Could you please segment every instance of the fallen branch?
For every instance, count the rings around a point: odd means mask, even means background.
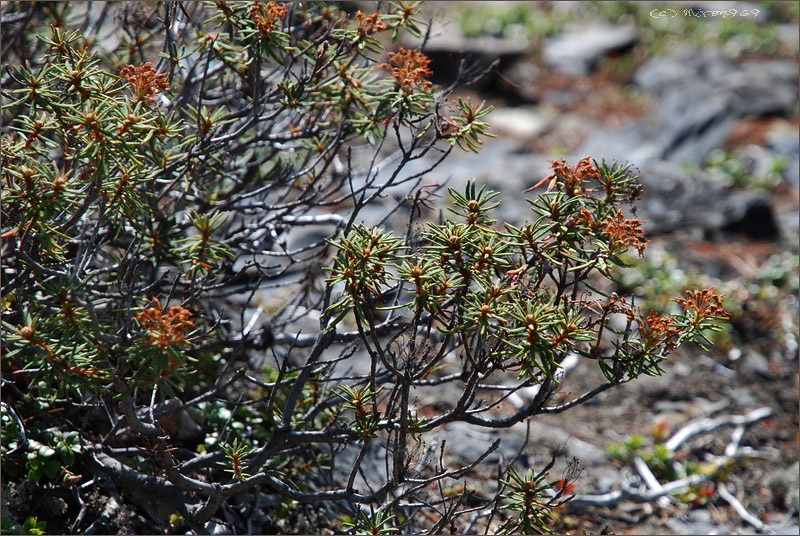
[[[630,500],[634,502],[649,502],[672,493],[677,492],[711,479],[710,475],[694,474],[669,483],[661,486],[659,490],[651,490],[643,492],[630,487],[626,486],[621,489],[603,494],[597,495],[588,494],[584,495],[577,495],[568,502],[573,506],[599,506],[615,504],[623,500]]]
[[[660,492],[663,487],[643,459],[639,456],[634,456],[632,461],[634,466],[641,477],[648,487],[653,492]],[[658,503],[662,508],[669,505],[669,499],[666,497],[658,497]]]
[[[770,529],[754,515],[750,514],[741,502],[729,491],[724,483],[720,483],[717,487],[717,491],[720,497],[729,503],[741,518],[746,522],[754,527],[758,530],[768,534],[776,534],[776,532]]]
[[[569,503],[574,506],[598,506],[615,504],[623,500],[630,500],[636,502],[647,502],[664,498],[668,495],[699,484],[706,481],[715,481],[720,473],[737,460],[754,456],[755,452],[751,448],[739,446],[746,427],[769,416],[772,412],[771,408],[759,408],[744,415],[720,417],[712,419],[702,419],[691,422],[674,434],[664,445],[673,452],[693,436],[715,430],[723,426],[732,425],[736,426],[731,438],[731,442],[726,446],[725,455],[716,458],[716,470],[707,474],[694,474],[662,485],[641,457],[634,456],[632,462],[641,479],[649,489],[644,492],[623,484],[620,490],[597,495],[576,495]],[[723,494],[728,490],[720,491],[720,496],[727,499]]]
[[[679,430],[663,445],[673,452],[680,446],[691,438],[699,434],[712,431],[724,426],[732,426],[749,425],[769,417],[772,413],[772,409],[764,407],[751,411],[744,415],[719,417],[711,419],[705,418],[690,422]]]

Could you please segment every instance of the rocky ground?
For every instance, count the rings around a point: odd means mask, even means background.
[[[522,466],[542,466],[554,451],[563,450],[559,471],[571,457],[577,458],[583,470],[575,489],[578,499],[558,513],[556,530],[578,533],[663,533],[667,534],[798,533],[798,167],[798,64],[797,21],[768,12],[762,5],[727,1],[725,9],[746,10],[761,7],[759,25],[775,24],[777,35],[773,48],[737,48],[729,41],[695,43],[688,37],[658,48],[640,17],[602,17],[576,5],[526,6],[538,17],[562,18],[571,9],[574,21],[537,40],[516,21],[493,35],[465,36],[463,12],[487,9],[488,3],[451,3],[439,9],[441,22],[433,28],[426,52],[434,58],[433,69],[445,83],[461,59],[486,64],[499,56],[501,63],[490,76],[462,93],[496,106],[489,118],[497,138],[489,141],[479,155],[458,153],[424,179],[426,183],[446,183],[457,188],[471,178],[503,193],[503,220],[517,224],[527,217],[528,207],[520,193],[548,174],[548,160],[564,157],[571,165],[583,156],[627,161],[637,168],[646,189],[635,216],[643,220],[652,240],[646,261],[637,261],[620,286],[658,304],[686,286],[714,286],[726,293],[733,316],[730,329],[716,339],[717,346],[707,353],[698,348],[683,349],[666,364],[664,376],[640,379],[562,414],[543,416],[499,435],[452,426],[439,434],[453,463],[472,461],[497,436],[503,446],[478,469],[468,483],[478,493],[491,493],[499,462],[517,457]],[[751,450],[747,461],[733,468],[723,489],[685,489],[661,499],[644,502],[623,499],[592,506],[591,498],[642,480],[634,466],[609,453],[638,434],[646,446],[665,442],[683,426],[741,415],[766,408],[732,445],[733,424],[702,432],[674,450],[673,468],[703,463],[738,448]],[[565,400],[596,385],[602,376],[590,363],[570,370],[558,396]],[[383,221],[386,210],[376,205],[363,213],[366,223],[402,224],[402,213]],[[447,392],[428,395],[421,404],[448,405]],[[408,173],[423,171],[430,162],[418,162]],[[518,9],[513,3],[499,2],[496,10]],[[686,7],[712,9],[702,3]]]

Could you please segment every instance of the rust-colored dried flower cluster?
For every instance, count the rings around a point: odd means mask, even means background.
[[[571,198],[598,199],[593,196],[594,189],[587,187],[587,181],[595,181],[603,186],[607,196],[606,201],[600,203],[580,203],[580,208],[571,216],[566,217],[565,222],[566,228],[571,229],[578,223],[584,226],[608,243],[608,249],[612,251],[630,247],[636,249],[640,256],[643,255],[645,247],[649,242],[644,236],[644,232],[641,226],[643,221],[625,218],[622,210],[618,209],[610,214],[604,207],[610,198],[616,202],[614,192],[617,188],[613,181],[604,179],[605,174],[600,171],[594,161],[589,157],[584,157],[571,169],[564,160],[555,160],[550,162],[553,172],[526,191],[534,190],[549,181],[547,191],[557,190],[565,193]],[[548,204],[550,216],[554,221],[562,218],[563,208],[560,202],[553,198]],[[635,186],[629,186],[625,192],[629,201],[635,199],[641,191]],[[592,204],[596,206],[595,211],[588,208]]]
[[[136,94],[134,102],[138,102],[143,100],[150,104],[154,103],[154,96],[159,93],[171,87],[167,80],[167,73],[158,73],[152,69],[152,62],[148,62],[137,66],[131,65],[127,65],[120,69],[120,75],[124,78],[134,87]]]
[[[190,311],[181,306],[172,306],[165,313],[158,298],[153,297],[154,305],[143,310],[136,317],[140,325],[147,330],[146,343],[156,345],[162,348],[177,346],[183,343],[186,332],[196,325],[188,319],[193,315]]]
[[[579,210],[576,218],[593,230],[598,230],[604,234],[608,240],[610,249],[615,250],[626,247],[631,247],[636,249],[640,256],[642,256],[645,248],[649,241],[644,236],[644,231],[641,229],[642,221],[634,219],[626,219],[622,211],[618,210],[614,216],[609,216],[604,220],[596,220],[590,210],[584,207]]]
[[[358,23],[357,30],[361,37],[366,37],[372,34],[385,30],[386,26],[381,20],[378,12],[368,15],[360,11],[358,11],[355,16]]]
[[[640,335],[645,345],[645,349],[649,350],[663,345],[667,351],[673,351],[677,345],[677,338],[681,334],[681,330],[674,324],[675,320],[672,316],[659,316],[656,311],[651,310],[647,317],[640,313],[635,319],[638,326]]]
[[[545,183],[549,182],[547,190],[550,191],[554,188],[559,180],[563,183],[565,192],[570,196],[579,195],[585,195],[592,190],[588,190],[582,185],[589,179],[601,180],[601,174],[590,157],[585,157],[578,162],[574,168],[570,168],[564,160],[554,160],[550,162],[553,173],[547,176],[532,187],[525,191],[530,191],[539,187]]]
[[[255,22],[262,37],[267,37],[274,31],[275,23],[286,14],[288,8],[276,2],[270,1],[265,5],[263,2],[257,1],[252,4],[249,13],[250,18]]]
[[[685,311],[694,313],[695,319],[698,320],[705,318],[727,318],[732,316],[722,308],[722,299],[724,295],[715,295],[712,288],[700,290],[688,290],[684,289],[686,293],[686,298],[678,298],[674,300],[682,306]]]
[[[611,217],[599,223],[604,232],[609,238],[611,249],[616,249],[622,247],[634,247],[642,257],[645,247],[649,240],[645,239],[641,227],[643,221],[632,219],[626,219],[621,210],[618,210],[615,216]]]
[[[416,49],[406,49],[400,45],[397,53],[389,53],[389,64],[384,65],[387,71],[395,80],[399,87],[403,90],[405,94],[411,94],[416,88],[428,89],[432,87],[432,83],[425,79],[433,73],[428,67],[432,60],[420,52]]]

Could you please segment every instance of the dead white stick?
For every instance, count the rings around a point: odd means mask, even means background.
[[[694,474],[689,476],[670,482],[660,487],[658,491],[649,490],[651,491],[642,492],[627,487],[623,489],[599,495],[576,495],[568,504],[582,506],[593,506],[614,504],[622,500],[630,500],[634,502],[649,502],[673,493],[690,487],[711,479],[708,475],[698,474]]]
[[[339,214],[332,213],[307,216],[283,216],[280,221],[293,225],[309,225],[330,224],[334,224],[338,227],[345,227],[348,220]]]
[[[719,483],[717,486],[717,491],[720,497],[728,502],[742,519],[760,531],[770,534],[776,534],[776,532],[770,529],[761,521],[756,517],[747,511],[743,504],[729,491],[724,483]]]
[[[243,333],[245,336],[249,334],[259,319],[263,312],[263,307],[260,303],[258,307],[252,316],[247,325],[243,331]]]
[[[700,419],[690,422],[679,430],[664,444],[670,451],[674,451],[681,445],[691,438],[699,434],[712,431],[724,426],[743,426],[752,424],[768,417],[772,414],[772,409],[765,407],[750,411],[744,415]]]
[[[746,427],[743,425],[738,425],[735,429],[731,436],[731,441],[726,447],[724,454],[729,457],[734,456],[738,448],[745,431]]]
[[[661,490],[661,485],[648,466],[640,456],[634,456],[632,462],[639,474],[650,489],[657,492]]]
[[[651,491],[657,493],[662,490],[662,486],[650,469],[646,462],[639,456],[634,456],[632,460],[633,465],[643,480]],[[665,496],[660,496],[657,501],[659,506],[663,508],[667,507],[670,503],[670,499]]]

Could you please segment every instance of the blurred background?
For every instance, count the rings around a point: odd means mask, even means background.
[[[623,452],[638,440],[650,445],[693,419],[744,413],[758,407],[770,407],[773,416],[749,428],[742,440],[762,456],[733,471],[729,487],[753,516],[778,533],[797,533],[798,500],[798,292],[798,2],[432,2],[425,5],[434,22],[424,52],[433,58],[434,80],[445,87],[462,71],[475,72],[500,59],[489,76],[457,93],[495,106],[488,118],[497,137],[488,141],[479,155],[459,152],[425,179],[458,187],[471,178],[503,193],[502,219],[517,225],[530,214],[522,192],[549,174],[549,160],[564,158],[572,166],[583,156],[628,162],[636,168],[646,189],[636,211],[652,241],[644,258],[630,256],[631,269],[619,277],[619,290],[639,295],[643,305],[667,312],[684,287],[713,288],[726,295],[726,309],[734,314],[707,353],[696,347],[680,352],[667,363],[665,376],[642,379],[564,414],[537,418],[533,433],[540,441],[566,442],[568,453],[580,457],[586,470],[576,485],[577,493],[596,493],[616,489]],[[695,494],[675,501],[657,515],[648,504],[565,514],[563,529],[594,532],[702,534],[748,532],[755,530],[718,497],[704,498]],[[487,438],[454,433],[448,447],[468,453]],[[579,368],[570,373],[578,385],[592,386],[596,372]],[[730,428],[716,438],[707,436],[693,448],[702,450],[727,440]],[[424,170],[428,163],[422,162],[410,172]]]

